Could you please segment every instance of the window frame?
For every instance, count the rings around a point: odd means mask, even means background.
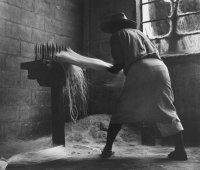
[[[143,4],[143,0],[140,0],[140,17],[141,15],[140,22],[140,28],[143,32],[143,24],[153,22],[161,21],[166,20],[170,20],[172,24],[170,27],[170,29],[169,33],[168,33],[164,35],[159,36],[154,36],[154,38],[149,38],[152,40],[156,40],[160,39],[169,38],[170,36],[170,32],[172,31],[173,31],[174,34],[176,34],[176,36],[186,36],[191,35],[200,34],[200,30],[196,30],[188,32],[181,33],[177,33],[176,26],[177,28],[177,22],[178,18],[191,15],[200,14],[200,10],[198,11],[192,12],[188,12],[180,14],[178,14],[177,10],[180,0],[175,0],[177,1],[171,0],[171,1],[175,7],[173,8],[172,15],[168,17],[164,18],[156,19],[145,21],[143,21],[143,13],[142,8],[143,10],[143,5],[146,5],[154,3],[158,3],[164,0],[153,0],[148,2],[144,2]],[[172,29],[176,29],[174,30],[170,30]]]

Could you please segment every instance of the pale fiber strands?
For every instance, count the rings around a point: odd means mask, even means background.
[[[77,66],[69,64],[70,63],[62,63],[60,62],[62,65],[65,72],[65,79],[66,85],[64,89],[64,102],[65,100],[68,104],[69,105],[65,105],[65,110],[67,113],[70,112],[70,115],[71,119],[75,122],[80,114],[86,115],[87,111],[87,97],[86,99],[87,93],[87,81],[86,81],[83,69]],[[69,107],[69,112],[68,110]]]
[[[57,60],[66,63],[64,62],[68,63],[82,67],[83,67],[87,68],[101,71],[105,71],[108,68],[112,66],[112,64],[105,62],[99,59],[95,58],[86,57],[75,52],[72,49],[68,48],[67,51],[62,51],[59,53],[57,53]]]
[[[86,114],[87,106],[86,98],[87,90],[87,85],[84,74],[83,70],[79,67],[83,67],[96,70],[104,71],[108,68],[112,66],[112,64],[103,61],[99,59],[86,57],[79,54],[73,51],[73,50],[69,48],[65,51],[61,51],[61,52],[56,54],[57,58],[57,60],[63,67],[65,71],[66,87],[64,91],[65,93],[65,99],[69,98],[68,99],[69,103],[70,114],[73,121],[76,121],[78,117],[80,112],[84,114]]]

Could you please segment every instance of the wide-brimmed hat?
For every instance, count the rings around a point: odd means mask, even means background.
[[[136,28],[137,24],[135,21],[128,19],[124,13],[122,12],[118,12],[120,13],[117,13],[110,15],[106,17],[106,21],[102,22],[101,26],[101,30],[106,33],[113,33],[114,31],[118,31],[119,29],[128,28]]]

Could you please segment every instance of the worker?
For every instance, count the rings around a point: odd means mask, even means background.
[[[175,143],[175,149],[168,156],[169,159],[174,160],[187,160],[187,154],[184,147],[182,132],[184,130],[173,103],[174,99],[171,83],[168,70],[166,66],[163,62],[156,48],[146,35],[144,35],[141,31],[137,29],[137,24],[135,21],[128,19],[124,13],[120,12],[121,13],[116,13],[106,17],[106,21],[101,24],[101,28],[103,32],[111,34],[110,43],[111,49],[111,53],[113,60],[113,66],[106,69],[111,73],[118,74],[122,69],[126,78],[119,98],[109,124],[106,144],[101,154],[101,158],[108,158],[113,155],[112,146],[115,139],[123,124],[132,124],[141,122],[145,122],[156,125],[158,129],[164,137],[173,135]]]

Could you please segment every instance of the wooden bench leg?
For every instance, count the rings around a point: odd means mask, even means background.
[[[52,111],[52,138],[53,144],[54,146],[61,145],[65,146],[65,130],[64,123],[65,125],[64,116],[64,112],[63,95],[63,86],[61,85],[53,85],[55,86],[51,87],[51,97],[52,107],[51,105]]]

